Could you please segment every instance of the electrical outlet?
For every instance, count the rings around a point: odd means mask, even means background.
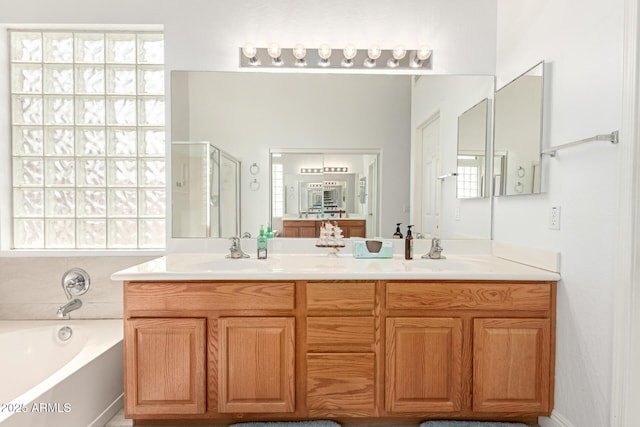
[[[454,214],[454,218],[456,221],[460,221],[461,217],[461,210],[459,206],[457,207],[455,207]]]
[[[561,211],[560,206],[552,206],[550,210],[549,223],[549,224],[548,228],[554,230],[560,230],[560,215]]]

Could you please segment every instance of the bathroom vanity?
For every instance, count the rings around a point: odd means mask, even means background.
[[[308,219],[302,218],[300,219],[285,219],[282,221],[283,225],[283,237],[294,237],[315,238],[319,238],[320,229],[323,222],[328,221],[336,223],[343,231],[344,238],[359,237],[364,238],[366,233],[366,220],[353,218],[353,219],[344,218],[342,219],[331,218],[323,219]]]
[[[186,422],[228,423],[248,420],[334,419],[344,423],[371,422],[409,422],[430,419],[478,419],[536,421],[537,416],[549,415],[553,407],[556,285],[558,274],[489,256],[450,257],[446,260],[360,259],[314,255],[276,255],[267,260],[225,260],[221,254],[172,254],[114,274],[111,279],[124,281],[125,413],[139,424],[151,424],[168,419]]]

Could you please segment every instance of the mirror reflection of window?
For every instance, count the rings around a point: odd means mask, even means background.
[[[282,163],[276,163],[274,158],[272,165],[272,217],[282,217],[284,212],[285,198],[284,199],[285,192],[283,167]]]

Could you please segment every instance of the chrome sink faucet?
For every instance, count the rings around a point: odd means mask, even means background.
[[[59,307],[57,311],[57,317],[59,318],[63,318],[70,312],[78,309],[82,307],[82,303],[80,299],[76,298],[74,298],[64,305]]]
[[[226,256],[226,258],[235,259],[245,258],[249,258],[250,256],[242,251],[240,244],[240,238],[238,237],[232,237],[229,239],[233,242],[232,243],[229,249],[230,253]]]
[[[422,256],[423,259],[445,259],[446,257],[440,254],[443,250],[440,239],[436,237],[433,237],[431,243],[431,247],[428,253]]]

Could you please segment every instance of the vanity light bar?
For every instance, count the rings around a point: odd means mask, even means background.
[[[300,171],[301,174],[320,174],[323,172],[321,168],[301,168]]]
[[[324,172],[325,173],[347,173],[348,171],[348,167],[340,167],[328,166],[330,167],[316,168],[301,168],[300,171],[301,174],[320,174]]]
[[[430,70],[432,66],[432,49],[427,45],[422,45],[415,49],[407,49],[400,44],[391,49],[381,49],[377,44],[366,49],[358,49],[354,44],[348,44],[342,48],[337,49],[331,47],[327,44],[323,44],[316,48],[306,48],[302,45],[298,44],[292,48],[281,48],[277,43],[272,43],[265,47],[256,47],[249,43],[239,49],[240,67],[299,68],[387,69],[421,69]]]

